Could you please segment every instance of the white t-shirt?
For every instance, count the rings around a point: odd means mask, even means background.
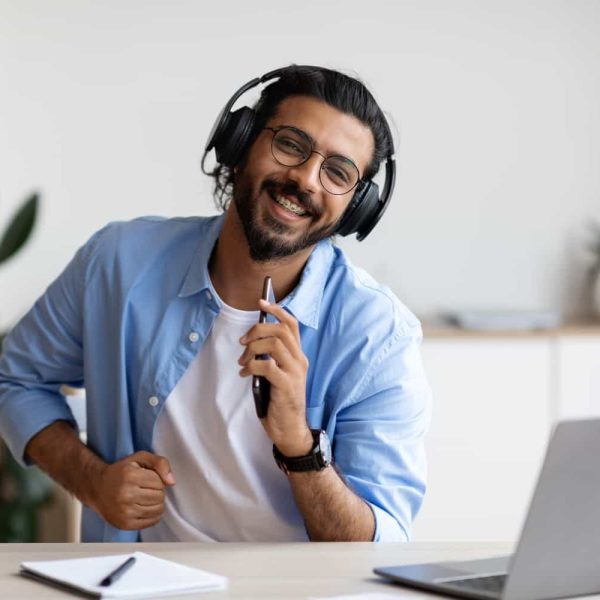
[[[245,347],[238,340],[258,319],[259,312],[238,311],[220,301],[221,309],[203,346],[169,396],[156,422],[153,441],[154,452],[169,459],[176,481],[176,486],[167,488],[164,513],[158,524],[141,532],[142,541],[308,541],[307,533],[286,477],[277,467],[272,454],[272,444],[256,415],[250,377],[240,378],[238,360]]]

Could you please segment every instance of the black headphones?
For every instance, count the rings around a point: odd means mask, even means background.
[[[253,134],[256,115],[254,109],[244,106],[232,112],[231,109],[240,96],[253,87],[279,77],[290,68],[284,67],[269,72],[246,83],[235,92],[221,111],[209,135],[202,161],[203,165],[208,153],[214,148],[217,162],[233,169],[242,157]],[[381,195],[377,184],[371,180],[360,180],[350,202],[341,218],[335,234],[345,236],[356,233],[358,241],[365,239],[378,222],[385,211],[391,198],[395,182],[395,165],[393,143],[389,126],[386,121],[392,152],[385,158],[385,180]],[[321,71],[326,69],[319,67],[301,67]]]

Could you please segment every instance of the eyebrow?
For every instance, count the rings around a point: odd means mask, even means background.
[[[284,127],[296,130],[296,131],[300,132],[307,137],[314,149],[317,144],[315,139],[309,134],[296,126],[289,124],[284,124],[276,126],[279,128],[283,128]],[[334,153],[327,155],[327,158],[335,156],[343,159],[349,162],[356,167],[356,168],[361,178],[360,170],[356,162],[351,158],[341,154]]]

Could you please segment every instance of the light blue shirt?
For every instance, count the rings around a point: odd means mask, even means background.
[[[153,428],[165,401],[207,337],[219,309],[209,277],[208,260],[222,227],[224,216],[165,219],[150,217],[110,224],[92,236],[6,339],[0,362],[0,433],[17,459],[24,461],[24,448],[32,436],[56,420],[76,421],[59,390],[62,383],[86,388],[87,444],[109,464],[140,450],[153,451]],[[281,303],[299,322],[303,350],[309,361],[306,390],[308,424],[326,430],[331,440],[335,464],[349,487],[372,507],[376,521],[375,541],[404,541],[410,538],[411,525],[425,494],[425,463],[423,437],[430,419],[430,391],[424,376],[419,350],[422,334],[419,322],[389,290],[352,265],[342,251],[326,239],[316,246],[304,269],[299,284]],[[85,506],[82,517],[82,541],[137,541],[139,532],[118,530]]]

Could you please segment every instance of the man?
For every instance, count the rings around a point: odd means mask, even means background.
[[[38,465],[84,503],[83,541],[242,540],[406,540],[425,491],[423,437],[429,418],[429,393],[419,357],[420,324],[392,294],[350,263],[331,240],[356,199],[391,152],[392,142],[385,118],[369,92],[358,81],[334,71],[313,67],[288,67],[265,88],[255,109],[238,117],[224,115],[211,139],[221,164],[215,169],[216,197],[224,201],[225,215],[211,218],[143,219],[109,225],[94,235],[8,337],[0,365],[0,432],[18,459]],[[58,392],[62,382],[87,388],[87,447],[80,442],[71,413]],[[252,376],[262,376],[271,384],[267,417],[257,419],[250,384]],[[265,274],[272,277],[276,303],[258,302]],[[269,322],[258,324],[258,308],[269,314]]]

